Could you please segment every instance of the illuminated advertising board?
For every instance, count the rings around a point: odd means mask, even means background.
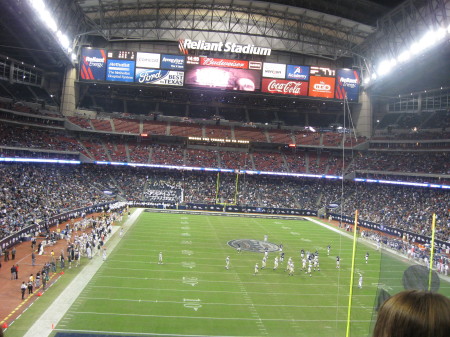
[[[262,70],[262,62],[256,61],[249,61],[248,69],[249,67],[249,69],[258,70]]]
[[[335,77],[335,70],[330,68],[324,67],[315,66],[311,66],[310,69],[310,74],[311,76],[330,77]]]
[[[309,87],[309,96],[315,97],[330,98],[334,98],[335,79],[336,78],[332,77],[310,76]]]
[[[286,66],[285,64],[267,63],[263,63],[263,77],[274,78],[285,79],[286,71]]]
[[[297,81],[277,79],[270,79],[262,78],[262,84],[261,91],[268,93],[289,95],[304,96],[308,96],[308,82]]]
[[[184,72],[180,71],[176,71],[155,69],[148,69],[136,68],[135,81],[136,83],[145,84],[166,85],[179,86],[183,86],[184,76]]]
[[[306,66],[291,65],[287,65],[286,72],[286,79],[288,79],[300,81],[308,81],[309,79],[310,67]]]
[[[106,80],[110,81],[125,82],[134,82],[134,77],[135,61],[121,60],[107,60],[107,69]]]
[[[112,59],[129,60],[134,61],[136,57],[136,53],[131,51],[108,51],[107,55],[108,59]]]
[[[233,53],[240,53],[247,54],[262,55],[266,56],[271,54],[271,48],[260,47],[248,44],[249,45],[242,45],[231,42],[224,41],[214,42],[199,40],[196,41],[188,39],[179,40],[179,48],[182,53],[187,55],[189,50],[196,50],[213,51]]]
[[[207,66],[226,68],[231,68],[248,69],[248,61],[241,60],[227,59],[223,59],[204,57],[200,57],[200,65]]]
[[[106,51],[103,49],[97,49],[83,48],[81,54],[80,71],[80,75],[81,79],[86,80],[97,80],[104,81],[106,72]]]
[[[160,56],[162,55],[155,53],[151,53],[137,52],[136,65],[136,67],[141,68],[150,68],[159,69],[160,67]]]
[[[250,91],[260,90],[261,76],[261,72],[256,70],[233,68],[223,68],[207,66],[195,65],[186,66],[185,79],[185,84],[188,86],[233,90]]]
[[[338,69],[336,75],[336,84],[335,97],[338,99],[344,99],[346,95],[349,101],[358,101],[359,93],[360,82],[360,78],[359,74],[357,70],[347,69]]]
[[[160,68],[162,69],[175,70],[184,70],[185,64],[185,58],[184,56],[176,55],[170,55],[162,54],[161,57],[161,63]]]

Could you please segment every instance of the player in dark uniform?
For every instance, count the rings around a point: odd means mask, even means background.
[[[338,255],[336,258],[336,268],[339,269],[340,269],[340,258]]]

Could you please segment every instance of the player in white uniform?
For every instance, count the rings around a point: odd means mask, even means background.
[[[292,257],[289,257],[288,262],[287,260],[287,265],[285,271],[288,271],[290,267],[290,266],[292,263]]]
[[[302,248],[301,253],[302,254],[300,254],[302,261],[305,255],[305,253],[303,249]]]
[[[329,244],[327,247],[327,255],[329,256],[330,255],[331,247]]]
[[[278,263],[279,265],[278,261],[278,257],[275,257],[274,262],[274,266],[273,270],[276,270],[278,267]]]
[[[340,269],[340,258],[338,255],[336,258],[336,268],[339,269]]]
[[[226,258],[226,265],[225,267],[228,271],[230,263],[230,258],[228,255]]]
[[[163,264],[163,255],[161,251],[159,254],[158,260],[158,264]]]
[[[294,263],[292,260],[289,266],[289,276],[293,276],[294,274]]]
[[[366,265],[368,263],[369,255],[369,254],[367,251],[365,255],[365,259]]]
[[[360,288],[362,288],[363,278],[362,274],[360,272],[359,275],[358,288],[362,289]]]
[[[265,269],[267,261],[267,259],[265,256],[262,260],[262,264],[261,269]]]
[[[312,266],[310,262],[308,265],[308,269],[306,273],[309,274],[310,278],[312,275]]]
[[[254,269],[254,275],[256,276],[258,274],[259,270],[258,262],[257,264],[256,262]]]
[[[302,270],[306,271],[306,258],[303,258],[302,261],[302,269],[300,270],[304,271]]]
[[[315,272],[317,268],[317,271],[320,271],[319,258],[319,256],[317,255],[315,255],[314,260],[314,270]]]

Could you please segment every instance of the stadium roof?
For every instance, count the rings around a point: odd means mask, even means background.
[[[375,30],[374,26],[377,18],[388,12],[389,8],[374,1],[360,0],[279,0],[268,2],[261,1],[221,0],[210,1],[202,0],[167,1],[129,0],[53,0],[44,1],[62,29],[71,37],[80,41],[87,36],[101,36],[107,40],[119,40],[176,41],[181,37],[191,37],[206,38],[213,33],[215,37],[235,35],[235,39],[242,43],[246,40],[251,43],[270,46],[275,49],[336,58],[350,55],[349,50],[362,43]],[[4,3],[0,16],[0,52],[29,64],[35,64],[44,69],[54,69],[63,65],[67,62],[53,38],[39,20],[35,18],[27,2],[23,0],[11,0]]]
[[[386,55],[393,55],[412,42],[414,37],[445,15],[433,15],[440,10],[445,14],[447,10],[439,7],[439,0],[407,0],[402,2],[398,0],[276,0],[270,1],[216,0],[43,0],[60,28],[73,41],[75,52],[82,45],[105,45],[109,42],[121,42],[140,41],[176,43],[180,39],[215,41],[219,39],[242,44],[250,44],[293,53],[320,57],[332,60],[359,57],[375,61]],[[49,31],[35,15],[27,0],[9,0],[4,3],[0,12],[0,53],[48,71],[60,72],[70,61],[70,57],[64,52]],[[431,84],[435,87],[448,85],[447,70],[440,67],[432,77],[436,81]],[[449,57],[448,42],[438,53],[444,60],[439,59],[425,71],[429,73],[441,63],[445,66]]]

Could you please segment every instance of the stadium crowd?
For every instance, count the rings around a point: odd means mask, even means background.
[[[257,175],[241,175],[220,173],[124,167],[103,166],[88,164],[69,166],[21,164],[1,164],[0,171],[3,178],[0,182],[0,237],[8,235],[33,222],[45,219],[67,210],[96,204],[119,198],[123,200],[157,200],[158,195],[162,197],[173,197],[183,195],[182,203],[201,203],[205,204],[224,203],[246,206],[305,209],[316,210],[332,203],[340,204],[345,215],[352,215],[357,208],[360,213],[360,219],[398,228],[422,235],[430,235],[431,214],[437,213],[437,238],[450,242],[450,219],[449,215],[450,193],[444,190],[413,187],[347,182],[343,185],[344,197],[341,203],[342,182],[323,179],[306,179]]]

